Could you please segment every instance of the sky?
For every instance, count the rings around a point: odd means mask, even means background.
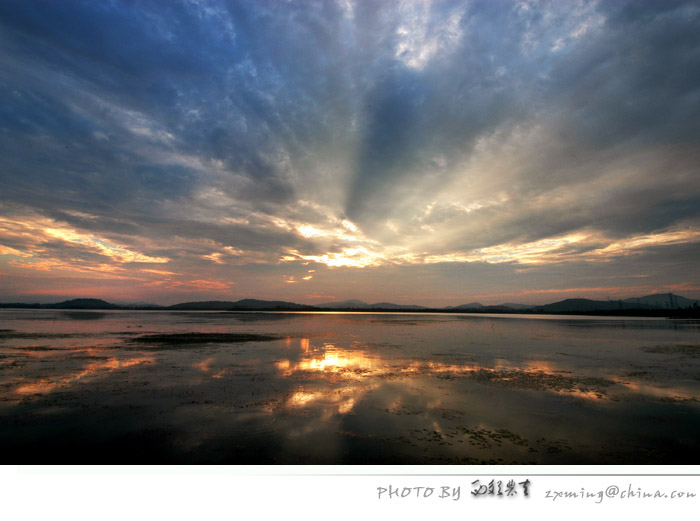
[[[668,291],[698,299],[700,290],[700,2],[666,0],[552,1],[166,1],[31,1],[0,4],[0,302],[50,302],[77,297],[165,304],[195,300],[277,299],[312,304],[349,299],[444,306],[476,301],[486,304],[513,302],[540,304],[568,298],[616,299]]]

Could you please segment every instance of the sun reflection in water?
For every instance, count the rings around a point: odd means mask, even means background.
[[[213,356],[205,359],[194,363],[190,366],[204,373],[208,374],[211,378],[216,379],[220,379],[230,374],[230,369],[226,368],[220,368],[213,372],[214,367],[212,367],[216,360]]]
[[[192,364],[192,367],[198,369],[203,372],[208,372],[212,369],[211,368],[212,363],[216,360],[212,357],[200,361]]]
[[[627,379],[617,378],[612,378],[615,383],[638,395],[644,395],[658,399],[676,401],[696,401],[700,400],[700,396],[691,389],[679,385],[675,386],[662,387],[654,385],[648,382],[636,381],[632,381]]]
[[[299,356],[276,361],[274,366],[284,377],[290,377],[296,373],[314,373],[347,379],[356,383],[331,391],[310,390],[302,388],[295,390],[287,400],[285,406],[290,409],[316,407],[321,407],[324,411],[323,416],[336,413],[342,415],[351,413],[364,394],[378,387],[377,383],[369,384],[365,382],[359,383],[360,379],[375,372],[378,365],[379,358],[369,356],[364,349],[343,348],[335,344],[326,342],[321,346],[313,346],[308,338],[301,338],[299,342]]]
[[[376,358],[371,357],[363,350],[341,348],[332,343],[325,343],[320,347],[312,347],[308,338],[302,338],[299,344],[304,355],[300,360],[285,359],[275,362],[276,368],[286,376],[298,371],[316,371],[328,373],[342,373],[350,377],[357,376],[374,371],[376,364]]]
[[[291,407],[301,407],[305,406],[311,402],[315,401],[322,397],[324,393],[318,392],[311,392],[300,390],[293,393],[289,399],[287,403]]]
[[[79,371],[62,376],[58,376],[54,378],[47,378],[32,382],[24,383],[18,386],[15,390],[18,394],[39,394],[51,392],[58,388],[63,388],[79,382],[85,379],[97,376],[101,376],[115,371],[144,364],[150,364],[155,362],[154,357],[140,357],[136,358],[121,359],[113,358],[103,361],[91,363],[85,366]]]
[[[376,385],[355,385],[335,390],[333,393],[317,391],[311,391],[300,389],[294,391],[285,404],[287,409],[295,409],[313,407],[321,407],[323,419],[327,420],[335,413],[342,415],[351,413],[355,406],[365,394],[379,387]]]
[[[574,397],[582,400],[599,402],[619,399],[620,393],[649,397],[653,399],[682,400],[696,399],[691,390],[676,386],[672,388],[661,387],[652,383],[623,379],[607,373],[574,374],[569,368],[548,360],[526,360],[519,362],[496,358],[489,365],[475,362],[461,363],[421,360],[407,360],[400,364],[393,364],[382,358],[381,353],[370,353],[370,348],[359,344],[350,348],[346,348],[327,342],[319,346],[313,345],[307,337],[299,340],[299,356],[275,361],[275,367],[283,377],[291,377],[298,373],[317,374],[332,381],[345,380],[345,392],[352,393],[359,385],[349,385],[350,381],[362,382],[362,392],[354,398],[332,403],[339,413],[344,414],[355,407],[369,382],[378,386],[382,378],[402,378],[437,377],[444,380],[465,379],[483,385],[491,385],[513,389],[543,392]],[[288,407],[305,407],[318,402],[324,397],[323,393],[299,390],[287,402]]]

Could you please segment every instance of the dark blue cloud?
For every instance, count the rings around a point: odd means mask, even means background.
[[[590,226],[615,237],[641,234],[698,220],[697,136],[700,132],[700,34],[697,2],[544,2],[533,5],[502,1],[410,3],[358,2],[346,7],[344,2],[36,2],[0,2],[0,111],[1,199],[100,233],[199,238],[269,252],[272,260],[289,247],[316,254],[324,247],[342,249],[343,240],[310,241],[270,223],[272,219],[308,221],[321,227],[334,218],[350,218],[370,239],[400,241],[402,236],[418,236],[445,223],[462,234],[452,245],[465,250],[509,241],[536,240]],[[311,217],[300,211],[300,201],[325,207]],[[421,219],[438,200],[451,210]],[[390,234],[385,222],[397,222]]]

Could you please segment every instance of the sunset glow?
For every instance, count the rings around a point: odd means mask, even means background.
[[[115,3],[7,2],[0,9],[4,53],[0,66],[2,157],[0,200],[0,301],[51,302],[61,298],[94,297],[112,301],[169,304],[186,300],[280,299],[313,305],[333,294],[338,300],[399,301],[431,306],[455,305],[477,299],[493,305],[509,294],[529,303],[542,303],[577,292],[599,300],[612,294],[630,297],[682,287],[686,297],[700,298],[700,276],[695,268],[700,251],[700,106],[695,68],[700,11],[690,2],[657,3],[577,1],[573,2],[362,2],[329,0],[276,6],[274,2],[174,2],[168,6]]]

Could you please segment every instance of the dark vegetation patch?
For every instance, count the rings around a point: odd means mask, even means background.
[[[674,396],[673,397],[669,396],[670,397],[665,397],[659,398],[659,402],[672,403],[685,403],[698,402],[698,399],[694,397]]]
[[[585,355],[576,353],[555,352],[558,355],[591,360],[599,360],[600,358],[601,357]]]
[[[376,409],[393,414],[398,415],[418,415],[423,414],[423,410],[411,407],[407,405],[401,404],[396,404],[389,408],[378,408]]]
[[[649,353],[660,354],[678,354],[691,357],[700,357],[700,344],[678,344],[676,345],[661,345],[650,347],[643,347],[642,350]]]
[[[373,323],[379,323],[389,325],[400,325],[405,326],[409,325],[411,326],[418,325],[418,321],[414,320],[406,319],[385,319],[379,318],[381,319],[374,319],[370,321]]]
[[[506,429],[491,430],[477,427],[471,428],[464,426],[457,426],[455,430],[451,432],[447,432],[446,435],[452,438],[458,435],[464,436],[468,439],[468,443],[482,449],[490,448],[493,443],[500,447],[505,440],[515,445],[525,447],[529,445],[528,440]]]
[[[437,413],[444,419],[449,420],[455,420],[460,418],[464,416],[464,412],[459,410],[446,408],[438,408],[433,410]]]
[[[62,315],[63,316],[73,320],[98,320],[109,316],[105,313],[89,311],[69,311],[67,312],[63,312]]]
[[[528,452],[537,452],[541,449],[532,447],[529,441],[521,436],[506,429],[500,429],[492,430],[479,427],[473,427],[458,425],[456,427],[442,431],[426,428],[408,430],[408,436],[417,442],[428,443],[436,443],[439,445],[453,445],[456,443],[466,443],[480,449],[492,449],[495,447],[500,447],[506,442],[512,445],[528,449]],[[540,439],[535,443],[540,444]]]
[[[634,378],[641,380],[652,380],[654,379],[654,375],[650,372],[646,371],[629,371],[631,372],[624,373],[623,376]]]
[[[577,378],[569,376],[548,373],[543,371],[504,370],[500,371],[482,369],[477,371],[459,374],[451,373],[438,374],[437,377],[442,379],[467,378],[485,384],[495,384],[502,387],[531,390],[548,390],[573,392],[577,391],[586,392],[593,391],[599,393],[605,393],[599,388],[613,386],[614,382],[602,378],[590,377]]]
[[[92,337],[97,335],[88,333],[37,333],[17,332],[13,330],[0,330],[0,340],[9,339],[29,339],[52,338],[63,338],[86,337]]]
[[[388,325],[392,325],[413,326],[421,324],[430,324],[434,323],[443,322],[443,320],[420,317],[412,318],[396,318],[388,316],[386,317],[379,317],[371,319],[370,322],[375,323],[379,323]]]
[[[197,344],[224,343],[257,342],[278,340],[280,338],[275,336],[244,333],[176,333],[174,334],[152,334],[140,336],[131,340],[133,342],[148,344],[165,344],[174,345],[184,344],[188,345]]]
[[[76,348],[72,346],[66,347],[56,347],[40,345],[34,345],[32,346],[12,346],[16,349],[20,349],[26,351],[65,351],[67,352],[75,350]]]
[[[24,367],[28,364],[24,361],[20,361],[15,359],[11,359],[7,360],[7,359],[3,357],[1,362],[0,363],[0,368],[3,369],[23,367]]]

